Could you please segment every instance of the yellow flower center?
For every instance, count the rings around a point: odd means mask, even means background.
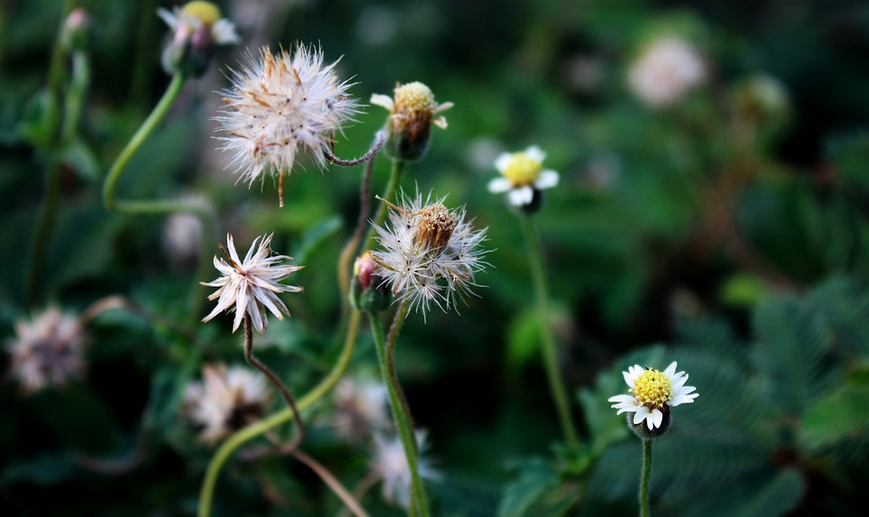
[[[524,152],[512,153],[510,163],[502,173],[513,185],[520,186],[531,185],[536,181],[542,169],[542,164]]]
[[[669,377],[657,370],[651,369],[647,369],[643,373],[635,382],[632,392],[640,404],[652,408],[660,409],[671,399],[672,393],[671,383]]]
[[[198,19],[204,24],[208,26],[212,25],[221,19],[221,13],[219,8],[214,4],[210,2],[197,0],[185,4],[182,9],[183,12]]]
[[[419,218],[417,225],[417,245],[422,246],[430,246],[434,252],[438,252],[447,244],[457,224],[457,217],[441,204],[426,206],[418,212]]]
[[[424,84],[420,82],[413,82],[397,87],[394,92],[394,112],[405,114],[420,112],[430,114],[437,106],[432,91]]]

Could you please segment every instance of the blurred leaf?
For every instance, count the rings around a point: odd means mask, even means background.
[[[80,138],[77,138],[70,142],[61,150],[60,159],[65,162],[83,179],[90,182],[94,182],[100,179],[102,175],[101,167],[94,153],[88,146],[85,141]]]
[[[541,345],[541,326],[536,309],[530,308],[521,312],[514,317],[507,328],[507,359],[510,366],[517,369],[538,359]]]
[[[293,253],[294,262],[298,264],[308,264],[321,246],[329,239],[334,236],[342,229],[343,225],[342,219],[338,216],[334,216],[317,223],[315,226],[304,233],[300,242]]]
[[[498,517],[521,517],[527,515],[527,511],[545,495],[546,491],[554,487],[559,481],[558,475],[547,463],[540,459],[536,459],[519,465],[515,467],[519,474],[519,479],[510,483],[505,487],[504,494],[498,509]]]
[[[0,474],[0,487],[20,482],[27,482],[39,485],[53,485],[65,481],[79,472],[79,468],[71,454],[61,453],[59,454],[42,454],[31,460],[4,465]]]
[[[736,307],[751,308],[757,305],[766,296],[766,289],[764,284],[758,277],[743,273],[737,273],[726,278],[721,288],[720,296],[722,303]]]

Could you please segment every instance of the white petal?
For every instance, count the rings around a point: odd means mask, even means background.
[[[370,99],[370,103],[376,105],[380,106],[392,112],[394,108],[394,103],[393,99],[386,95],[378,94],[372,94]]]
[[[510,190],[508,194],[508,198],[511,205],[518,207],[524,206],[530,204],[533,199],[533,189],[529,186],[525,186],[520,188]]]
[[[157,9],[157,14],[170,28],[174,30],[178,22],[178,17],[167,9],[161,7]]]
[[[546,156],[545,152],[537,145],[534,145],[529,147],[525,150],[525,154],[536,162],[541,163],[543,162]]]
[[[546,169],[541,171],[537,179],[534,183],[534,186],[538,189],[545,189],[555,187],[559,182],[560,177],[558,172],[550,169]]]
[[[507,170],[512,160],[512,154],[508,153],[501,153],[496,159],[494,164],[496,169],[503,174]]]
[[[496,194],[503,193],[508,191],[513,188],[512,184],[507,178],[503,177],[499,177],[491,180],[488,184],[488,188],[489,192]]]
[[[648,426],[651,431],[654,428],[660,427],[663,419],[663,414],[659,409],[655,409],[651,412],[651,416],[647,420]]]
[[[211,28],[212,37],[217,45],[223,45],[236,44],[240,42],[240,38],[236,31],[235,25],[227,19],[220,19]]]
[[[633,423],[636,425],[641,423],[645,419],[649,416],[649,409],[645,406],[641,406],[636,412],[633,419]]]
[[[673,377],[676,373],[677,362],[674,361],[669,365],[663,373],[666,376],[670,379],[674,378]]]

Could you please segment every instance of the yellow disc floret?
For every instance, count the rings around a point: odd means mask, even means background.
[[[394,112],[401,114],[408,115],[416,113],[426,113],[430,116],[437,106],[432,92],[429,87],[420,82],[413,82],[397,87],[394,92]]]
[[[542,169],[542,163],[524,152],[518,152],[512,154],[508,165],[502,173],[513,185],[518,186],[532,185],[537,179]]]
[[[643,373],[635,382],[634,386],[631,391],[637,399],[638,403],[647,407],[660,409],[672,398],[672,390],[670,378],[660,371],[652,369],[647,369]]]
[[[187,14],[200,20],[204,25],[211,26],[221,19],[221,13],[219,8],[213,3],[205,1],[198,0],[187,3],[183,6],[182,11]]]

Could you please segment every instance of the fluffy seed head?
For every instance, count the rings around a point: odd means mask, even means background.
[[[249,58],[247,65],[232,73],[233,87],[223,92],[226,105],[216,119],[220,124],[222,150],[232,153],[232,163],[248,186],[270,174],[280,179],[279,191],[282,205],[282,182],[284,174],[289,174],[301,153],[308,154],[319,167],[324,168],[328,162],[323,152],[332,145],[334,135],[342,130],[342,126],[358,113],[357,101],[348,96],[349,83],[340,81],[335,72],[336,63],[324,65],[322,51],[317,48],[299,45],[292,54],[284,49],[273,55],[267,46],[261,50],[259,59]]]
[[[270,397],[264,377],[238,365],[227,368],[224,364],[204,365],[202,381],[194,381],[185,387],[183,413],[193,424],[201,426],[200,441],[212,446],[218,441],[263,415]]]
[[[12,373],[25,394],[34,393],[50,386],[61,386],[72,380],[83,376],[86,369],[86,363],[83,356],[85,339],[79,318],[63,314],[59,309],[52,307],[33,318],[30,322],[20,321],[15,323],[16,339],[9,344]]]
[[[412,309],[420,309],[424,316],[432,303],[445,310],[455,306],[456,300],[472,294],[471,287],[476,286],[474,274],[485,269],[486,264],[481,258],[487,251],[480,246],[485,239],[486,230],[474,230],[470,222],[465,220],[464,208],[449,210],[443,204],[443,199],[432,202],[418,195],[414,198],[401,195],[400,206],[390,204],[392,211],[389,217],[389,225],[375,227],[382,250],[372,251],[372,258],[377,264],[376,273],[391,290],[397,300],[408,301]]]

